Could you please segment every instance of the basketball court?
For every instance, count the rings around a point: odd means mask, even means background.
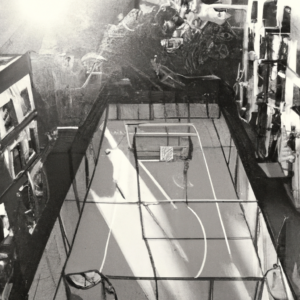
[[[229,133],[224,119],[194,119],[189,122],[155,120],[151,121],[121,120],[112,120],[108,121],[100,154],[100,159],[84,210],[83,215],[73,249],[65,271],[67,274],[97,269],[109,279],[119,299],[223,299],[262,299],[263,285],[263,273],[241,205],[247,199],[238,199],[234,184],[223,154],[230,152]],[[89,290],[83,291],[72,289],[72,292],[86,299],[94,299],[102,294],[102,286],[99,285]],[[106,295],[107,299],[114,299],[112,295]]]

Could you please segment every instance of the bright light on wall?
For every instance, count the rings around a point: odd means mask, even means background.
[[[30,21],[37,23],[37,25],[51,25],[59,21],[63,18],[64,14],[67,10],[67,5],[69,1],[67,0],[19,0],[18,3],[20,13],[22,17]]]

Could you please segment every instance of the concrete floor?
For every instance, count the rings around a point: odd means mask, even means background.
[[[93,269],[101,269],[106,276],[129,276],[154,277],[148,254],[142,236],[138,205],[137,180],[133,153],[129,150],[123,121],[109,121],[98,165],[71,256],[67,265],[66,273],[70,273]],[[201,276],[263,276],[251,239],[251,233],[243,217],[240,205],[227,202],[238,198],[215,129],[211,120],[196,120],[194,124],[199,132],[217,198],[226,201],[219,204],[220,211],[226,234],[230,239],[227,246],[216,204],[211,202],[214,198],[198,140],[193,138],[194,152],[188,173],[188,189],[189,205],[201,220],[207,236],[207,256]],[[209,293],[209,282],[199,282],[191,280],[199,271],[203,261],[204,249],[203,232],[199,223],[186,204],[175,203],[176,209],[167,201],[185,198],[185,193],[178,183],[181,177],[183,164],[179,163],[165,163],[143,162],[148,172],[140,166],[140,183],[141,201],[153,202],[162,204],[148,206],[168,235],[179,240],[168,241],[160,228],[143,205],[142,214],[144,221],[144,235],[148,239],[158,276],[163,277],[177,277],[190,278],[190,281],[158,281],[160,299],[181,299],[186,296],[190,299],[198,299],[200,293],[205,299]],[[154,280],[146,281],[122,280],[110,279],[120,299],[155,299],[155,287]],[[246,299],[254,297],[255,285],[250,282],[245,285],[239,283],[215,282],[214,299]],[[62,210],[62,216],[69,240],[73,237],[75,223],[79,213],[71,191]],[[215,121],[224,149],[231,146],[230,135],[223,118]],[[95,299],[101,292],[101,286],[82,292],[71,288],[73,295],[71,299]],[[243,199],[254,200],[244,173],[240,172],[238,188]],[[264,270],[274,263],[269,254],[265,260]],[[248,213],[247,219],[255,228],[255,221],[249,221],[252,217]],[[251,206],[257,203],[247,203],[248,212],[252,211]],[[107,156],[104,151],[113,148],[112,152]],[[208,200],[208,203],[196,203],[202,199]],[[106,243],[108,247],[106,256],[104,255]],[[83,179],[83,171],[77,175]],[[261,235],[262,241],[269,235]],[[38,273],[34,282],[38,283]],[[56,299],[65,299],[58,295]],[[263,299],[268,299],[267,293]]]
[[[43,54],[53,54],[66,53],[69,55],[73,55],[78,58],[88,50],[96,49],[97,44],[98,30],[103,25],[101,21],[109,19],[109,14],[105,14],[107,10],[96,6],[91,2],[90,8],[84,8],[84,4],[74,1],[77,7],[76,11],[80,12],[89,10],[101,11],[103,14],[103,19],[95,19],[88,24],[80,21],[81,16],[75,14],[74,18],[77,20],[76,25],[80,24],[81,28],[74,28],[68,23],[73,16],[70,15],[63,30],[57,28],[53,29],[38,28],[28,22],[22,23],[15,13],[14,15],[12,7],[13,3],[12,0],[10,4],[6,4],[6,10],[2,11],[3,15],[1,20],[6,23],[5,28],[7,28],[0,37],[1,53],[18,53],[30,50],[36,51]],[[222,160],[222,156],[219,150],[208,148],[205,152],[213,168],[212,173],[213,181],[215,180],[222,183],[224,179],[224,187],[222,188],[216,189],[217,195],[219,197],[230,199],[234,191],[229,175]],[[199,176],[198,169],[200,168],[203,172],[203,162],[200,158],[195,155],[195,159],[197,167],[191,170],[193,180],[196,180],[202,184],[196,185],[192,182],[191,182],[194,186],[190,188],[189,193],[197,199],[200,192],[202,198],[212,199],[212,193],[207,187],[209,183],[207,177],[207,176]],[[162,184],[167,193],[177,198],[182,197],[182,190],[172,182],[164,183],[164,179],[163,172],[169,173],[175,171],[173,170],[168,171],[164,167],[161,172],[156,172],[154,177],[158,180],[162,180]],[[106,224],[108,223],[99,211],[101,211],[101,207],[91,202],[87,207],[92,206],[90,215],[97,214],[97,222],[101,222],[104,232],[104,242],[107,235],[108,228]],[[127,270],[131,275],[132,271],[126,259],[120,252],[118,248],[117,240],[112,238],[111,242],[115,249],[115,253],[117,257],[120,257],[120,263],[122,263],[122,269]],[[113,197],[115,186],[110,177],[105,187],[106,188],[101,190],[106,192],[105,196],[100,193],[100,197]],[[293,20],[292,31],[293,36],[298,39],[298,33],[297,28],[300,28],[297,24],[299,18],[296,15],[296,9],[292,9],[292,16]],[[147,180],[147,174],[143,174],[146,184],[151,187],[150,190],[157,199],[161,200],[158,195],[162,196],[159,192],[155,190],[153,184],[149,178]],[[86,245],[82,261],[86,262],[84,258],[89,257],[88,249],[92,248],[87,245],[93,245],[94,241],[93,239],[82,242]],[[134,289],[141,299],[143,294],[140,284],[130,282],[134,285]],[[109,266],[112,268],[107,270],[107,271],[119,269],[111,257]],[[68,218],[71,220],[72,214],[72,208],[64,209],[64,213],[67,215],[67,210],[69,210]],[[74,224],[66,224],[67,230],[71,237],[72,231],[71,229]],[[203,128],[210,128],[210,126],[204,125],[204,121],[201,125],[201,134],[206,132]],[[162,286],[162,293],[167,299],[168,293],[166,288]],[[35,295],[32,288],[31,295],[32,299],[42,297],[37,294]],[[102,164],[108,167],[107,171],[111,166],[104,158]],[[211,142],[210,134],[208,134],[208,140],[204,139],[208,144],[207,148]],[[44,288],[38,288],[39,295],[43,295]],[[124,287],[122,284],[118,289],[127,294],[128,290],[124,292]],[[86,267],[90,265],[96,266],[89,261],[89,265],[82,264],[80,267]],[[174,225],[177,230],[183,229],[176,223]],[[172,216],[172,212],[165,212],[170,219]],[[115,129],[120,132],[124,129],[120,126]],[[54,276],[54,288],[58,278]],[[93,32],[92,36],[85,33],[88,31]],[[192,227],[195,225],[187,223],[186,226]],[[193,269],[188,269],[191,273],[188,274],[192,276]],[[121,283],[117,282],[113,284],[117,287]],[[58,242],[58,248],[62,247],[61,242]],[[189,249],[193,246],[183,245],[188,249]],[[56,299],[64,299],[65,295],[59,297]],[[180,208],[180,213],[184,214],[184,210]],[[223,291],[226,287],[221,287],[219,291]],[[84,299],[88,299],[87,294],[84,294]],[[149,163],[147,167],[151,170],[151,165]],[[193,287],[191,290],[197,290],[197,287]],[[201,249],[201,245],[197,245],[196,247]],[[53,287],[49,288],[49,292],[53,290]],[[115,15],[120,12],[115,10]],[[154,172],[157,168],[155,168],[150,172]],[[87,231],[91,230],[87,225]],[[97,256],[99,261],[99,257],[95,254],[95,261]],[[102,1],[101,3],[107,4],[106,2]],[[205,215],[200,217],[205,219]],[[226,252],[226,246],[223,250]],[[39,280],[37,277],[35,283]],[[74,260],[79,261],[76,257]],[[100,32],[98,36],[102,36]],[[107,190],[109,186],[111,190]],[[210,209],[209,205],[206,209]],[[48,275],[51,276],[51,271]],[[71,206],[71,200],[70,204],[66,204]],[[73,202],[72,205],[76,207]],[[98,211],[95,210],[97,206]],[[291,5],[297,5],[295,3]],[[218,230],[216,233],[220,233]],[[191,267],[196,267],[196,265]]]

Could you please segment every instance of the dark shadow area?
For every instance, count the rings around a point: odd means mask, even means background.
[[[267,226],[273,243],[276,249],[279,240],[280,256],[282,265],[285,266],[285,271],[287,275],[289,283],[293,291],[299,295],[297,284],[293,279],[293,272],[295,263],[299,262],[300,244],[300,233],[298,229],[300,228],[300,213],[295,210],[288,192],[286,188],[286,179],[267,178],[262,169],[258,166],[253,145],[244,128],[241,120],[237,112],[236,105],[233,100],[233,92],[226,86],[221,84],[220,103],[221,110],[225,118],[233,139],[237,148],[245,170],[261,209],[266,220]],[[284,237],[280,236],[283,222],[288,216],[288,226],[289,230],[285,232],[286,234],[284,248],[282,242]]]

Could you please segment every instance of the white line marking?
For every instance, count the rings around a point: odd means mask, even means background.
[[[196,278],[200,276],[202,272],[206,261],[207,255],[207,244],[206,233],[202,222],[200,218],[194,210],[188,206],[188,208],[196,217],[202,229],[204,238],[204,249],[203,260],[200,268],[196,276],[194,277]]]
[[[177,208],[173,201],[172,200],[161,186],[152,175],[149,171],[139,159],[138,161],[139,163],[143,169],[147,174],[153,182],[158,188],[161,192],[172,205],[176,210]]]
[[[205,164],[209,179],[211,187],[215,201],[217,199],[213,185],[209,169],[204,152],[200,137],[198,132],[194,124],[191,124],[192,128],[193,127],[197,134],[201,150]],[[224,236],[230,258],[232,259],[232,256],[226,232],[222,218],[220,210],[219,205],[220,204],[216,203],[217,210]]]

